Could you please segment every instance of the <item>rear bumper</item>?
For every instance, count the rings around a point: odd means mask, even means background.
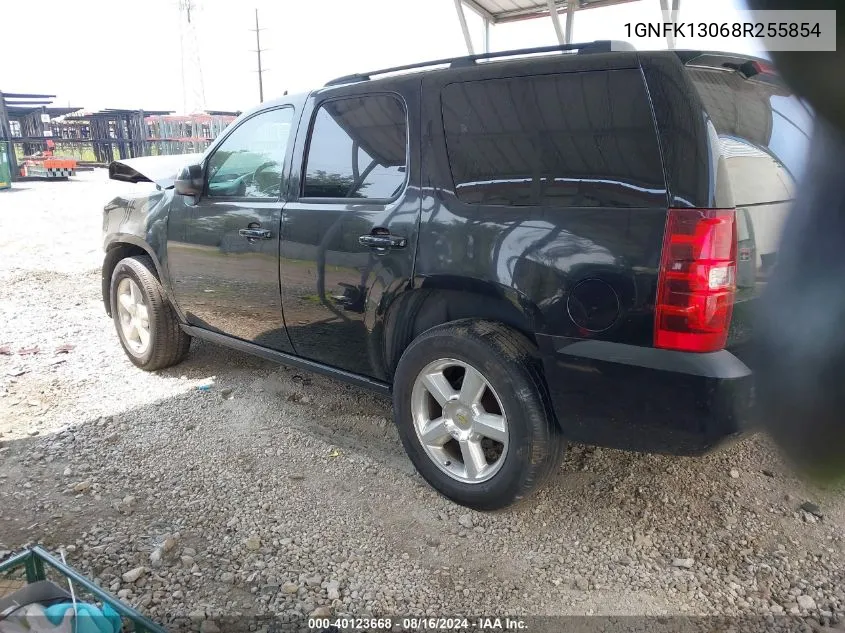
[[[703,454],[735,439],[750,430],[754,391],[752,371],[729,351],[701,354],[677,352],[602,341],[587,341],[551,336],[537,335],[551,398],[558,421],[566,437],[578,442],[628,450],[684,455]]]

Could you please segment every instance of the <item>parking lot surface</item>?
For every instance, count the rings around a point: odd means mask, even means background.
[[[63,183],[23,183],[0,195],[0,511],[0,550],[15,550],[34,541],[65,552],[70,564],[164,625],[180,616],[377,614],[714,615],[769,617],[792,613],[827,622],[845,611],[845,504],[841,491],[811,488],[799,481],[764,437],[751,437],[723,452],[698,459],[674,458],[572,446],[558,473],[541,493],[514,509],[493,514],[472,513],[441,498],[412,470],[392,425],[389,401],[334,381],[197,341],[183,364],[148,375],[126,360],[100,298],[101,208],[112,197],[134,186],[107,181],[104,169]]]

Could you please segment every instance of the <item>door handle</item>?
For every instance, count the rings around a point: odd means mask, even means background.
[[[367,246],[373,248],[387,249],[394,248],[404,248],[407,244],[407,238],[403,237],[386,234],[367,234],[359,237],[358,240],[361,245]]]
[[[272,235],[270,230],[264,229],[239,229],[239,235],[246,238],[251,241],[258,239],[270,239]]]

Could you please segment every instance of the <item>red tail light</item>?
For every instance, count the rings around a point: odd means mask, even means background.
[[[684,209],[669,209],[660,267],[655,312],[655,347],[694,352],[710,352],[724,349],[732,315],[736,289],[737,238],[735,211],[731,209]]]

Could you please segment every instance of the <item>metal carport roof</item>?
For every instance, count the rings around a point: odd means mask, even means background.
[[[494,24],[502,23],[545,16],[550,14],[550,3],[546,0],[464,0],[464,4],[471,8]],[[577,10],[622,4],[632,2],[637,0],[578,0],[571,5]],[[566,0],[554,0],[551,4],[559,11],[568,9],[570,3]]]
[[[467,25],[464,10],[465,5],[482,17],[484,25],[484,50],[489,53],[489,29],[490,25],[543,17],[551,17],[560,44],[568,44],[572,42],[572,30],[576,11],[610,6],[634,2],[639,0],[454,0],[469,54],[475,53]],[[680,0],[659,0],[664,21],[676,23]],[[561,27],[560,16],[561,11],[566,13],[565,27]],[[674,40],[670,37],[667,42],[671,49],[674,45]]]

